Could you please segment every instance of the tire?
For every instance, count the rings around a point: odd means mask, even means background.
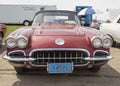
[[[14,67],[14,68],[17,73],[17,75],[23,75],[26,70],[25,68]]]
[[[22,23],[26,26],[29,26],[30,25],[30,21],[27,20]]]
[[[114,41],[113,37],[109,35],[111,38],[113,42],[112,47],[116,47],[116,43],[117,45],[116,41]]]
[[[113,42],[112,47],[116,47],[116,43],[117,44],[113,39]]]
[[[2,34],[0,32],[0,43],[1,43],[0,47],[2,47]]]
[[[100,67],[93,67],[88,69],[92,72],[96,72],[100,71]]]

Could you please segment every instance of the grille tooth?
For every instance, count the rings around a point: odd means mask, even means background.
[[[59,62],[61,62],[61,52],[59,52]]]
[[[56,55],[54,51],[53,55],[54,57],[54,62],[55,64],[55,59]]]
[[[76,64],[77,62],[77,56],[78,58],[77,54],[77,50],[76,53]]]
[[[83,53],[81,53],[80,56],[81,57],[79,58],[83,57]],[[82,60],[81,59],[79,61],[81,64],[82,62]]]
[[[65,53],[65,63],[66,61],[66,51]]]
[[[62,51],[59,50],[57,51],[36,51],[32,53],[31,57],[38,59],[37,60],[33,62],[32,63],[32,64],[37,65],[47,65],[47,63],[61,63],[59,62],[63,63],[68,62],[73,62],[73,65],[80,65],[85,64],[88,62],[82,59],[85,58],[87,55],[88,57],[87,52],[83,51],[77,51],[73,50],[75,51],[69,50],[71,51],[67,50],[66,51],[60,50]]]
[[[37,59],[39,59],[39,53],[37,53]],[[39,63],[39,60],[37,60],[37,63]]]
[[[48,62],[50,62],[50,53],[48,51],[47,54]]]
[[[71,63],[72,61],[72,53],[70,53]]]

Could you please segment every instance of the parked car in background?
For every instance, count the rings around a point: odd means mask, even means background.
[[[2,45],[2,40],[5,35],[6,29],[6,25],[0,24],[0,48]]]
[[[107,63],[112,57],[109,52],[109,50],[112,44],[112,39],[107,35],[102,33],[98,30],[94,29],[86,29],[80,26],[79,19],[75,13],[71,11],[56,10],[53,10],[49,11],[40,11],[36,13],[31,27],[24,27],[17,30],[13,32],[7,37],[5,41],[7,48],[7,52],[5,56],[2,57],[7,60],[13,65],[15,69],[18,74],[22,74],[26,69],[30,69],[37,68],[35,69],[45,68],[48,72],[49,73],[72,73],[75,67],[76,68],[87,68],[95,72],[99,71],[101,66]]]
[[[120,43],[120,14],[119,16],[115,18],[115,20],[111,23],[104,23],[100,25],[100,31],[106,33],[107,34],[112,38],[113,42],[113,46],[117,45],[116,44],[116,43]]]
[[[105,23],[105,21],[103,20],[98,20],[99,25],[102,25],[100,24]]]

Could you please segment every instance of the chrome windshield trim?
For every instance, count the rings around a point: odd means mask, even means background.
[[[87,52],[88,56],[90,56],[90,55],[89,51],[85,49],[73,48],[46,48],[42,49],[35,49],[30,52],[29,56],[31,56],[33,52],[38,51],[50,51],[48,50],[53,51],[62,50],[60,51],[68,50],[73,51],[71,50],[76,51],[76,50],[79,51],[83,51]]]
[[[17,52],[21,52],[25,55],[23,56],[26,56],[25,51],[21,50],[15,50],[8,53],[9,56],[11,53]]]

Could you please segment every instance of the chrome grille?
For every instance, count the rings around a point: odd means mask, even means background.
[[[33,62],[32,63],[32,64],[37,65],[47,65],[47,63],[62,63],[69,62],[73,62],[73,65],[80,65],[85,64],[88,62],[82,59],[88,56],[88,53],[84,51],[69,50],[63,50],[65,51],[61,50],[57,50],[53,51],[54,50],[42,51],[37,50],[39,51],[34,51],[31,55],[32,58],[36,58],[37,60]]]

